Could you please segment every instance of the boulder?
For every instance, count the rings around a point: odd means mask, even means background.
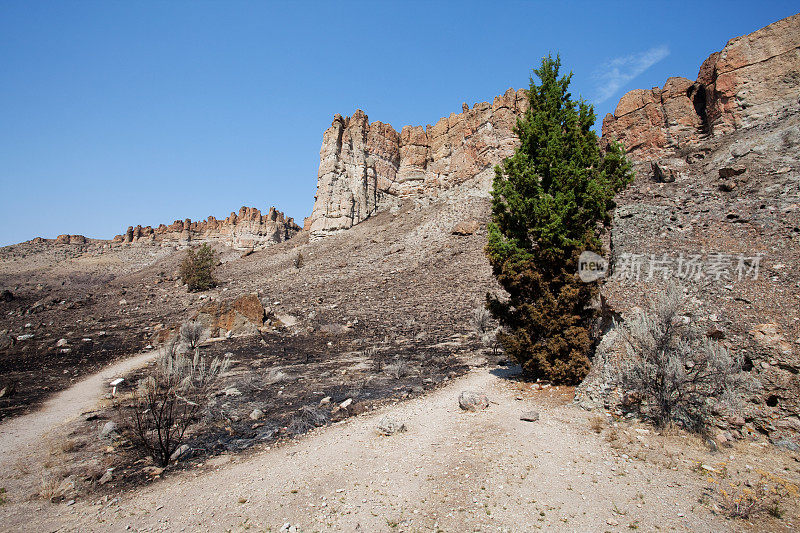
[[[520,420],[523,421],[534,422],[539,420],[540,416],[539,412],[534,410],[526,411],[520,414]]]
[[[489,405],[488,397],[483,392],[469,391],[462,391],[459,396],[459,406],[462,410],[474,412],[486,409]]]
[[[476,220],[469,220],[457,223],[452,230],[452,235],[464,236],[468,236],[474,234],[480,228],[480,223]]]
[[[406,431],[406,426],[402,423],[389,416],[383,416],[380,420],[376,427],[377,432],[382,435],[389,436]]]

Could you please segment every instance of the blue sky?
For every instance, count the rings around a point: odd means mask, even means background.
[[[223,217],[245,204],[265,210],[272,205],[300,221],[312,211],[322,134],[336,112],[348,116],[357,108],[399,130],[405,124],[428,124],[475,102],[486,101],[510,88],[527,87],[530,70],[549,52],[560,52],[565,67],[574,71],[572,92],[594,102],[599,122],[628,89],[661,86],[669,75],[694,79],[702,61],[732,38],[755,30],[798,11],[795,2],[655,3],[578,2],[546,4],[535,2],[294,2],[12,2],[0,0],[0,245],[64,233],[109,238],[134,224],[151,225],[187,218]]]

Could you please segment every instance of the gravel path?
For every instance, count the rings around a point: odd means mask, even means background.
[[[731,529],[732,523],[710,513],[698,500],[703,481],[685,470],[677,471],[628,457],[590,429],[586,413],[571,405],[561,405],[495,371],[479,369],[433,393],[317,430],[298,441],[243,457],[222,456],[212,459],[195,471],[180,472],[150,486],[107,501],[81,502],[69,506],[30,501],[0,507],[0,529],[8,531],[279,531],[286,522],[301,527],[303,531],[534,531],[616,531],[639,530],[718,531]],[[485,390],[493,403],[480,413],[463,413],[457,406],[458,393],[464,389]],[[374,428],[384,414],[405,423],[408,431],[389,437],[377,435]],[[538,422],[522,422],[520,412],[536,408],[542,414]],[[99,385],[104,380],[82,382],[81,388]],[[72,389],[54,403],[76,396]],[[80,412],[74,405],[68,412]]]
[[[45,403],[42,408],[32,413],[4,421],[0,426],[0,469],[5,471],[25,458],[41,444],[42,439],[50,430],[67,422],[94,408],[101,397],[110,390],[109,383],[115,378],[128,373],[155,359],[157,352],[152,350],[111,365],[81,381],[70,388],[59,393]]]

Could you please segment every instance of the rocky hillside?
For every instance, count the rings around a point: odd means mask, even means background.
[[[623,96],[615,112],[603,120],[603,141],[622,140],[637,168],[636,180],[619,198],[610,240],[612,274],[602,287],[611,310],[624,316],[647,304],[649,296],[670,279],[687,288],[692,300],[688,318],[703,326],[707,333],[745,356],[745,366],[763,386],[748,401],[749,414],[743,419],[729,417],[729,424],[722,424],[724,438],[736,438],[755,430],[792,449],[800,449],[798,414],[800,407],[800,286],[796,273],[800,268],[800,56],[800,14],[731,41],[702,64],[696,81],[671,77],[662,88],[633,91]],[[602,403],[607,386],[598,370],[585,386],[588,395],[578,394],[581,401]],[[613,346],[613,331],[600,351],[601,360],[606,346]]]

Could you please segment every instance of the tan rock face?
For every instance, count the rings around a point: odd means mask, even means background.
[[[693,82],[685,78],[669,78],[664,87],[647,90],[637,89],[623,96],[613,114],[607,114],[603,121],[603,141],[617,140],[623,143],[629,153],[634,154],[641,160],[655,159],[671,150],[699,144],[706,136],[728,133],[736,129],[749,126],[796,101],[800,85],[800,15],[794,15],[747,35],[730,40],[721,51],[710,55],[700,68],[697,80]]]
[[[331,126],[324,134],[320,157],[317,195],[309,226],[312,238],[317,238],[349,228],[371,216],[381,207],[393,205],[404,197],[428,195],[433,197],[440,191],[465,182],[512,154],[517,142],[512,130],[518,117],[527,107],[526,91],[509,89],[504,95],[496,97],[493,102],[478,103],[470,109],[464,105],[461,113],[440,119],[435,125],[403,127],[399,133],[389,125],[378,122],[371,123],[361,109],[348,119],[336,114]]]
[[[248,294],[240,297],[233,301],[221,302],[212,302],[203,307],[196,317],[207,325],[215,336],[221,331],[225,333],[230,332],[234,334],[249,332],[263,325],[265,317],[265,310],[256,294]]]
[[[264,248],[272,244],[285,241],[302,229],[294,223],[293,218],[287,218],[273,207],[264,216],[258,209],[250,207],[241,207],[238,213],[231,213],[225,220],[217,220],[213,215],[202,221],[178,220],[167,226],[162,224],[155,228],[148,226],[129,227],[125,234],[114,236],[113,243],[154,243],[167,245],[184,244],[195,244],[219,242],[238,249]]]

